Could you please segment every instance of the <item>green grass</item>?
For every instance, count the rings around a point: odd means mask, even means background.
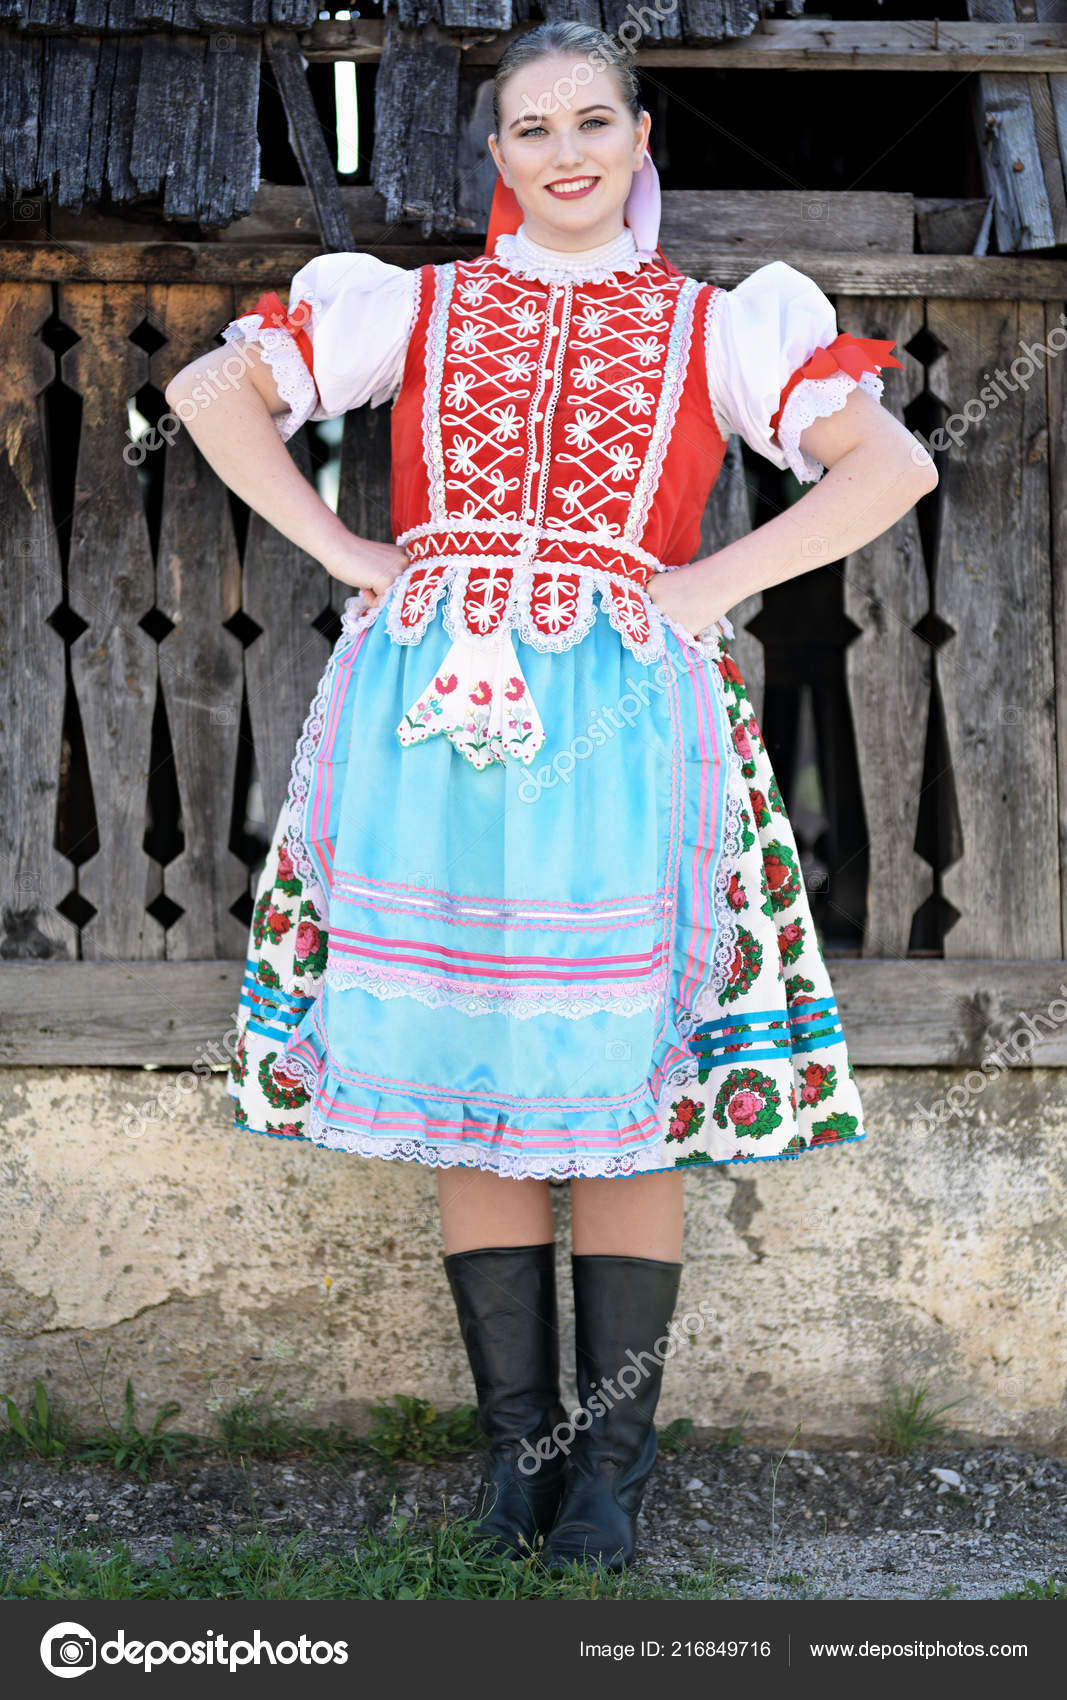
[[[367,1534],[349,1551],[316,1556],[302,1551],[304,1534],[277,1543],[258,1530],[251,1539],[204,1551],[183,1535],[173,1536],[167,1553],[154,1564],[133,1559],[125,1542],[104,1553],[82,1543],[51,1547],[32,1560],[8,1570],[0,1579],[0,1598],[63,1600],[199,1599],[553,1599],[728,1598],[728,1581],[739,1567],[710,1561],[699,1573],[677,1575],[671,1588],[660,1579],[572,1565],[568,1571],[550,1575],[534,1555],[515,1561],[495,1557],[467,1518],[421,1524],[417,1512],[411,1519],[394,1515],[384,1534]]]
[[[909,1455],[921,1446],[948,1442],[954,1431],[943,1420],[943,1413],[962,1402],[957,1400],[936,1409],[928,1408],[928,1391],[924,1382],[908,1391],[893,1385],[888,1403],[869,1427],[878,1447],[889,1455],[902,1456]]]
[[[1061,1578],[1049,1577],[1042,1584],[1032,1578],[1028,1578],[1019,1589],[1003,1593],[998,1598],[1002,1600],[1058,1600],[1067,1599],[1067,1581]]]
[[[299,1420],[286,1407],[287,1394],[268,1385],[238,1389],[238,1397],[226,1406],[216,1399],[211,1406],[216,1433],[198,1434],[171,1427],[182,1408],[177,1400],[164,1401],[147,1421],[138,1418],[132,1380],[126,1379],[122,1414],[113,1421],[100,1389],[95,1389],[105,1423],[90,1430],[79,1429],[60,1401],[54,1400],[39,1377],[22,1413],[9,1395],[4,1398],[7,1421],[0,1429],[0,1460],[29,1459],[48,1461],[61,1467],[79,1462],[102,1462],[145,1482],[154,1469],[164,1471],[182,1458],[201,1457],[222,1452],[231,1463],[241,1457],[275,1458],[303,1453],[330,1460],[353,1454],[376,1458],[389,1468],[400,1462],[429,1463],[453,1453],[470,1451],[482,1443],[473,1404],[440,1414],[430,1402],[403,1394],[370,1409],[373,1422],[367,1436],[354,1435],[335,1423],[321,1428]]]

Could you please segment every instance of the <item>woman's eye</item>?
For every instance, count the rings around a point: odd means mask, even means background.
[[[540,132],[544,133],[544,126],[534,126],[527,129],[520,131],[520,136],[525,137]],[[588,118],[583,123],[582,128],[587,124],[594,124],[602,127],[607,121],[599,118]]]

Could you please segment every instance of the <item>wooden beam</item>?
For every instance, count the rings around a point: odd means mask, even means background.
[[[265,35],[265,43],[287,116],[292,145],[306,183],[311,191],[323,247],[330,252],[352,252],[355,246],[340,191],[335,162],[331,156],[311,94],[294,33],[270,28]]]
[[[844,22],[805,18],[769,20],[751,35],[700,48],[646,39],[635,55],[636,66],[659,69],[836,70],[922,71],[953,73],[999,70],[1032,73],[1067,70],[1067,23],[1013,23],[1009,26],[977,21],[918,20],[875,22]],[[349,21],[318,21],[298,36],[301,52],[308,61],[376,61],[382,53],[382,20],[362,19]],[[498,32],[451,31],[467,64],[494,66],[508,43],[526,29]]]
[[[7,963],[0,965],[0,1066],[218,1066],[225,1062],[225,1039],[236,1011],[244,967],[243,961]],[[972,1068],[1003,1051],[1003,1067],[1067,1066],[1067,960],[858,959],[828,955],[827,960],[852,1060],[861,1065]]]
[[[810,276],[825,292],[837,294],[883,296],[926,296],[971,300],[1067,300],[1067,261],[993,256],[890,254],[855,255],[788,250],[761,255],[723,250],[711,244],[692,242],[672,253],[672,261],[689,275],[711,279],[728,288],[750,274],[765,259],[780,259]],[[307,262],[311,245],[271,247],[249,243],[56,244],[44,237],[33,243],[0,243],[0,281],[149,282],[171,284],[231,283],[245,289],[277,286]],[[479,244],[426,244],[369,244],[360,250],[405,268],[460,259],[482,252]]]

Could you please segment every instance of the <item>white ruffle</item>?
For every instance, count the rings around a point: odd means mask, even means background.
[[[276,424],[284,442],[307,420],[329,420],[367,403],[375,407],[394,397],[400,386],[407,348],[417,309],[419,273],[358,252],[342,252],[316,255],[292,276],[287,307],[290,313],[302,299],[310,302],[311,314],[305,328],[313,344],[314,380],[309,372],[293,336],[284,328],[263,325],[261,314],[249,313],[232,320],[221,332],[226,341],[256,341],[262,346],[263,358],[271,368],[281,398],[289,404],[290,414],[276,416]]]
[[[515,275],[547,283],[606,282],[620,273],[637,273],[642,265],[656,259],[656,253],[638,248],[630,226],[624,225],[622,232],[610,241],[592,248],[571,253],[544,247],[528,237],[524,221],[514,233],[503,233],[497,239],[493,256]]]
[[[835,309],[812,279],[780,260],[758,268],[733,289],[714,296],[707,321],[706,354],[710,406],[722,435],[739,434],[751,448],[780,469],[790,469],[803,482],[814,482],[826,468],[800,450],[797,438],[808,423],[843,406],[856,381],[843,372],[818,380],[802,380],[792,391],[783,410],[776,442],[769,423],[779,407],[781,392],[789,378],[819,347],[826,347],[839,334]],[[882,394],[882,379],[866,373],[861,386],[877,398]]]
[[[264,363],[270,367],[280,399],[288,403],[289,413],[275,416],[275,423],[283,441],[287,441],[311,416],[318,400],[315,384],[294,339],[289,332],[278,327],[263,327],[261,314],[247,314],[227,324],[221,334],[228,343],[246,342],[259,344]]]
[[[826,469],[823,463],[803,452],[798,439],[805,428],[819,418],[830,415],[844,406],[852,390],[858,386],[877,399],[881,398],[884,386],[882,378],[875,373],[863,372],[857,381],[847,373],[840,372],[821,379],[802,379],[791,392],[782,411],[777,433],[778,439],[789,466],[800,482],[815,482]]]

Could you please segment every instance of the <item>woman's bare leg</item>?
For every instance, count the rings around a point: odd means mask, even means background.
[[[670,1262],[681,1262],[684,1216],[683,1174],[679,1170],[620,1178],[583,1178],[571,1180],[572,1243],[575,1254],[627,1255]]]
[[[437,1186],[445,1255],[481,1248],[546,1244],[554,1239],[554,1226],[547,1180],[507,1178],[467,1167],[438,1170]]]

